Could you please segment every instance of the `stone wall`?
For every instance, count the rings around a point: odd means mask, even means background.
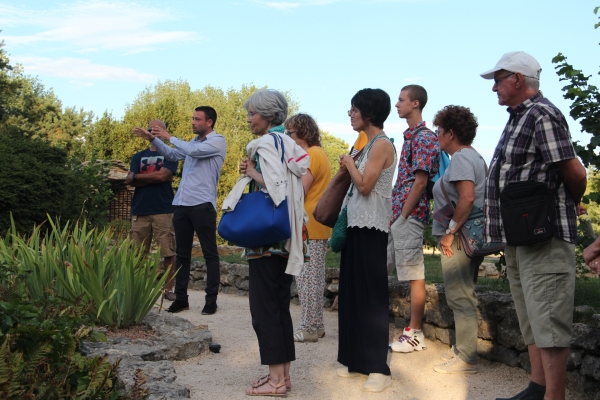
[[[510,293],[485,292],[476,287],[478,294],[478,352],[481,357],[530,371],[529,357],[519,329],[515,308]],[[573,333],[568,364],[568,384],[572,389],[588,393],[597,393],[596,398],[600,400],[600,314],[595,314],[591,306],[576,307],[574,315]],[[446,344],[454,343],[455,335],[453,314],[446,301],[444,285],[440,284],[426,285],[427,295],[423,328],[425,336],[430,339],[436,339]],[[389,277],[390,318],[399,329],[405,327],[410,319],[410,291],[408,282],[400,282],[394,277]],[[247,295],[248,287],[248,264],[230,264],[221,262],[221,292]],[[339,269],[328,268],[326,275],[326,289],[324,295],[325,307],[330,307],[338,291]],[[204,290],[205,284],[206,269],[203,262],[194,262],[191,267],[189,289]],[[480,276],[494,275],[494,269],[485,267],[480,270]],[[292,301],[298,304],[296,284],[294,280],[292,287]]]

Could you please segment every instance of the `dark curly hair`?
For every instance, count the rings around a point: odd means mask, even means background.
[[[308,114],[299,113],[286,120],[284,124],[286,129],[289,131],[292,126],[297,137],[304,140],[309,147],[316,146],[321,146],[320,134],[318,126],[315,120]]]
[[[351,100],[351,105],[359,110],[364,121],[369,121],[374,126],[383,129],[384,123],[391,111],[391,101],[389,95],[384,91],[380,89],[372,89],[369,88],[358,91]]]
[[[433,121],[433,125],[444,129],[445,131],[452,130],[457,137],[461,145],[471,145],[476,135],[478,124],[477,119],[468,107],[452,105],[448,105],[436,113]]]

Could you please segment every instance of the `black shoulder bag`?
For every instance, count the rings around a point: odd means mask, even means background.
[[[499,186],[501,164],[498,159],[495,169],[496,189],[500,194],[500,210],[507,244],[513,246],[529,245],[542,242],[551,239],[554,235],[553,223],[555,219],[554,194],[545,183],[530,180],[510,183],[500,193]]]

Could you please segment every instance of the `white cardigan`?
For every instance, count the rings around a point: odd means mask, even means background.
[[[302,183],[302,177],[306,172],[309,166],[309,155],[290,138],[286,135],[274,134],[283,139],[284,148],[284,166],[281,161],[282,155],[279,140],[276,149],[273,135],[267,134],[250,142],[246,148],[248,158],[254,160],[256,153],[260,158],[260,166],[266,187],[266,191],[271,197],[276,207],[287,197],[288,210],[292,237],[285,242],[285,249],[289,252],[289,256],[286,273],[292,275],[299,275],[304,261],[302,233],[302,225],[308,223],[308,216],[304,209],[304,189]],[[223,212],[234,210],[245,188],[252,179],[246,175],[242,175],[224,201],[222,207]]]

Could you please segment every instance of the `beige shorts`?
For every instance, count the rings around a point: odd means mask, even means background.
[[[161,257],[170,257],[175,255],[175,238],[172,220],[173,213],[163,214],[136,216],[132,216],[132,222],[131,237],[139,245],[145,247],[146,253],[150,248],[153,235],[157,244],[160,248]]]
[[[526,345],[535,343],[539,348],[560,347],[569,347],[572,334],[572,325],[576,274],[575,251],[575,245],[560,239],[553,238],[543,243],[527,246],[505,246],[505,255],[508,277],[521,331]]]
[[[390,273],[396,268],[399,281],[421,280],[425,279],[425,274],[423,250],[423,234],[425,225],[411,216],[407,219],[404,219],[401,214],[391,226],[388,236],[388,272]]]

